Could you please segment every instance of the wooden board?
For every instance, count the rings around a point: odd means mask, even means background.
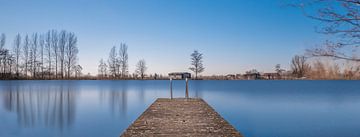
[[[177,98],[173,99],[159,98],[131,125],[125,131],[121,136],[123,137],[138,136],[207,136],[227,136],[242,137],[242,135],[232,126],[225,120],[212,108],[202,99],[198,98]]]

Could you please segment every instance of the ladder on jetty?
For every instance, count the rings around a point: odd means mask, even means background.
[[[207,136],[227,136],[242,137],[242,135],[231,125],[225,120],[211,107],[201,98],[190,98],[189,99],[187,95],[186,98],[159,98],[133,123],[124,131],[121,137],[144,136]]]

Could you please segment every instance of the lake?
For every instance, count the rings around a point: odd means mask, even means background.
[[[169,81],[163,80],[154,80],[142,81],[138,80],[122,81],[113,81],[109,80],[99,81],[55,81],[0,81],[0,137],[38,137],[42,136],[51,137],[117,137],[157,98],[170,97],[169,86]],[[360,81],[307,81],[189,81],[189,92],[191,97],[201,97],[232,125],[246,137],[318,137],[322,136],[341,137],[360,137]],[[174,97],[185,97],[185,81],[173,81]]]

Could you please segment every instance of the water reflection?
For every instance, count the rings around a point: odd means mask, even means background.
[[[146,82],[142,81],[141,85],[143,86],[139,86],[139,90],[138,88],[139,94],[139,98],[141,102],[139,102],[143,104],[145,101],[145,88],[146,84],[145,86]]]
[[[202,98],[203,94],[202,96],[203,86],[203,81],[193,81],[192,86],[194,86],[194,90],[195,94],[194,96],[198,98]]]
[[[66,137],[91,136],[117,136],[123,131],[157,98],[169,97],[169,81],[120,81],[0,81],[0,136],[12,137],[27,136],[62,136]],[[289,136],[301,137],[306,136],[343,136],[356,137],[360,136],[359,127],[360,113],[359,109],[360,103],[359,81],[190,81],[189,86],[190,97],[201,97],[244,135],[250,137],[264,136],[268,137]],[[185,81],[173,81],[173,89],[174,97],[184,97]]]
[[[108,101],[109,105],[112,115],[117,115],[126,116],[127,106],[128,82],[126,81],[119,82],[113,81],[109,81],[112,82],[116,82],[109,85],[109,87],[110,87],[108,91],[106,89],[102,88],[100,93],[100,101],[103,102]]]
[[[69,82],[61,82],[57,84],[49,84],[41,85],[37,83],[13,82],[9,81],[6,86],[3,86],[3,103],[5,110],[16,113],[17,120],[20,125],[24,127],[33,127],[37,125],[44,125],[47,127],[53,127],[64,128],[70,126],[73,122],[75,118],[76,103],[77,93],[72,91],[75,91],[77,87]]]

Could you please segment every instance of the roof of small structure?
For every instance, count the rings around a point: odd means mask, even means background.
[[[276,76],[281,74],[278,73],[265,73],[262,75],[275,75]]]
[[[169,75],[179,75],[188,74],[192,74],[188,72],[173,72],[168,74]]]
[[[260,73],[259,73],[247,73],[242,76],[245,76],[258,75],[260,75]]]

